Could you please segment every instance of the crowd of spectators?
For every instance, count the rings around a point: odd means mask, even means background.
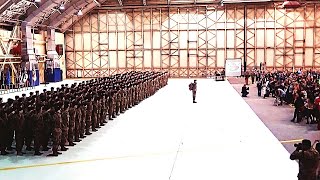
[[[294,107],[295,109],[293,117],[292,122],[300,122],[305,119],[307,124],[312,123],[320,123],[320,84],[319,86],[320,78],[320,73],[315,71],[309,70],[304,70],[306,71],[299,70],[295,72],[289,71],[278,71],[270,72],[257,70],[253,70],[245,73],[246,84],[248,84],[248,80],[251,79],[252,85],[256,81],[258,92],[258,96],[265,98],[269,97],[273,97],[276,99],[277,105],[281,105],[284,103],[288,104]]]

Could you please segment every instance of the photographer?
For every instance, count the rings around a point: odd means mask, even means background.
[[[247,85],[245,83],[242,88],[241,94],[242,92],[242,97],[247,97],[248,93],[249,95],[248,89],[249,91],[249,87],[245,86]]]
[[[299,167],[298,180],[316,180],[317,174],[317,170],[319,162],[319,155],[318,151],[313,148],[311,144],[311,141],[305,139],[301,142],[303,143],[295,144],[296,150],[290,155],[290,159],[293,160],[299,160]]]

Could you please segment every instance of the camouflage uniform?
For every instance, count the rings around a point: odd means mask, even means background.
[[[97,122],[98,118],[97,120],[98,116],[97,118],[98,110],[97,100],[95,97],[95,99],[92,103],[93,108],[92,111],[92,122],[91,127],[93,132],[98,131],[95,129],[99,127],[99,126]]]
[[[2,107],[0,109],[0,147],[1,155],[5,155],[9,153],[6,152],[6,141],[7,137],[5,136],[7,136],[6,131],[7,133],[6,128],[6,122],[7,124],[6,120],[5,115],[6,114]]]
[[[62,151],[66,151],[68,149],[64,147],[66,144],[68,140],[67,141],[68,137],[69,121],[70,116],[69,115],[69,108],[67,105],[62,111],[61,115],[62,121],[61,128],[62,132],[61,136],[61,140],[60,144],[61,148]]]
[[[24,128],[24,116],[22,110],[22,108],[20,111],[16,110],[19,112],[15,112],[15,133],[16,147],[17,155],[22,155],[22,150],[24,142],[24,132],[23,134]]]
[[[61,115],[60,108],[56,108],[56,112],[54,114],[54,119],[53,128],[52,137],[53,145],[52,149],[53,153],[48,156],[58,156],[58,148],[61,143],[61,138],[62,132],[61,127],[62,129],[62,119]]]
[[[48,148],[48,144],[50,137],[51,133],[53,130],[53,123],[54,121],[53,116],[53,112],[51,108],[47,108],[47,109],[43,114],[43,119],[44,125],[43,136],[41,144],[43,148],[42,150],[45,151],[47,151],[51,148]]]
[[[78,138],[80,138],[80,131],[82,130],[80,130],[83,117],[82,118],[82,114],[81,107],[77,106],[76,106],[75,110],[76,110],[75,128],[75,132],[74,134],[75,138],[75,142],[79,142],[82,141]],[[83,132],[82,135],[84,134]]]
[[[318,151],[311,147],[309,150],[304,151],[300,151],[296,150],[291,154],[290,159],[295,160],[299,160],[299,167],[298,180],[316,180],[316,176],[317,170],[319,163],[319,155]]]
[[[92,117],[93,107],[91,99],[87,102],[88,106],[87,104],[86,120],[85,125],[86,123],[85,128],[85,134],[88,135],[93,134],[91,133],[90,132],[90,128],[92,121]]]
[[[86,133],[86,125],[87,119],[86,121],[87,115],[87,106],[85,102],[83,100],[81,106],[81,108],[80,106],[82,117],[80,123],[80,138],[84,138],[87,137],[83,135]],[[90,133],[89,131],[88,133]]]
[[[43,112],[41,108],[42,107],[37,107],[37,110],[35,118],[34,131],[34,143],[35,155],[40,155],[43,153],[40,153],[40,148],[43,141],[44,131],[44,127]]]
[[[73,144],[74,136],[75,125],[76,117],[76,109],[74,108],[75,104],[73,102],[72,107],[69,108],[69,115],[70,113],[68,133],[68,138],[69,146],[74,146],[75,144],[74,142]]]
[[[26,111],[25,114],[25,124],[24,129],[25,129],[24,133],[25,141],[26,149],[27,151],[31,151],[32,150],[31,143],[33,139],[33,134],[35,115],[35,111],[33,107],[29,105],[27,113]]]

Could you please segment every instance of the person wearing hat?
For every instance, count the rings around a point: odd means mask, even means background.
[[[18,105],[16,104],[19,104],[14,102],[16,101],[11,101],[14,103],[11,103],[8,111],[7,112],[7,123],[6,127],[7,135],[7,141],[6,146],[8,151],[12,151],[13,149],[12,144],[14,140],[14,134],[15,118],[16,109]]]
[[[61,145],[61,151],[65,151],[69,149],[65,147],[65,146],[68,140],[69,121],[70,116],[69,113],[69,104],[68,102],[64,102],[64,103],[61,109],[61,120],[62,118],[61,128],[62,132],[61,137],[60,147]]]
[[[80,138],[85,138],[86,136],[85,137],[86,126],[87,110],[87,104],[86,104],[84,96],[81,94],[80,98],[81,100],[79,101],[80,103],[79,113],[77,114],[79,114],[78,118],[81,114],[80,123],[80,129],[79,134]]]
[[[92,100],[92,108],[93,106],[92,111],[92,118],[91,122],[92,120],[91,127],[93,132],[97,131],[96,127],[97,128],[101,128],[100,127],[98,123],[98,99],[95,95],[94,98]]]
[[[87,105],[86,120],[85,125],[86,123],[85,128],[85,135],[90,135],[93,133],[90,133],[90,127],[92,124],[92,119],[93,107],[92,100],[89,94],[86,100],[87,101]],[[95,129],[95,127],[91,127],[94,129]]]
[[[193,103],[198,103],[196,102],[196,98],[197,84],[197,80],[194,80],[194,82],[189,84],[189,90],[192,91],[193,101]]]
[[[54,111],[53,110],[53,105],[52,105],[48,103],[44,106],[43,117],[44,128],[43,131],[43,136],[41,140],[42,150],[43,151],[47,151],[51,148],[48,147],[48,145],[51,133],[53,128],[52,125],[54,121],[53,116]]]
[[[36,106],[35,110],[34,123],[34,148],[35,152],[34,154],[35,156],[39,156],[43,154],[40,152],[40,148],[42,144],[43,141],[45,124],[44,123],[43,114],[42,105],[37,103]]]
[[[23,110],[23,106],[20,106],[19,109],[17,109],[14,116],[15,120],[15,135],[16,147],[16,151],[18,156],[22,156],[23,155],[22,150],[24,143],[24,136],[25,120]]]
[[[76,117],[77,116],[76,111],[75,100],[74,100],[70,103],[69,112],[69,121],[68,138],[69,146],[73,146],[77,144],[74,143],[74,133],[75,129]]]
[[[7,110],[1,107],[0,110],[0,151],[1,155],[6,155],[9,153],[6,150],[7,133],[7,129],[6,126],[7,122],[7,118],[5,118],[6,116],[5,117],[6,111]]]
[[[76,116],[75,117],[74,137],[74,142],[78,142],[82,141],[80,139],[80,129],[82,117],[82,114],[80,104],[80,100],[78,96],[77,97],[75,101],[74,101],[73,105],[75,112]]]
[[[305,139],[301,141],[303,142],[298,144],[297,143],[296,149],[290,156],[291,161],[292,160],[299,160],[299,167],[298,180],[316,180],[317,174],[317,170],[319,163],[319,152],[315,149],[313,148],[310,140]]]
[[[30,103],[30,105],[26,108],[24,113],[25,117],[24,129],[25,129],[24,133],[26,149],[28,151],[32,151],[33,147],[32,149],[31,145],[33,138],[33,134],[35,114],[36,114],[35,109],[34,110],[35,105],[34,103]]]
[[[54,113],[53,118],[54,122],[53,123],[52,140],[53,144],[52,145],[52,154],[47,155],[50,156],[57,156],[62,153],[58,152],[59,145],[61,144],[61,140],[62,130],[61,131],[62,125],[61,108],[61,103],[59,102],[57,102],[54,107]],[[60,150],[65,150],[65,148]]]

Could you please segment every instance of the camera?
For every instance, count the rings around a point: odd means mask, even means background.
[[[302,149],[302,143],[297,143],[293,145],[295,146],[293,147],[296,147],[298,149]]]

